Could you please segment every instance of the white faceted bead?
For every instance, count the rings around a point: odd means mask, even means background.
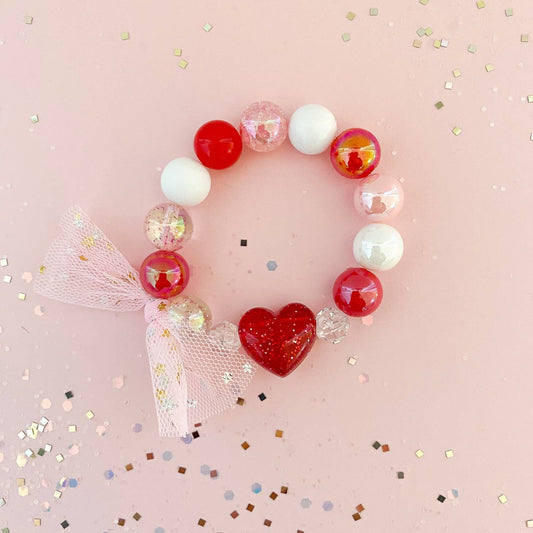
[[[166,198],[184,207],[199,205],[208,196],[211,186],[211,180],[208,170],[200,163],[192,159],[185,157],[180,157],[169,162],[162,171],[161,178],[161,185],[162,191]]]
[[[316,318],[316,336],[321,339],[328,341],[334,344],[338,343],[347,335],[349,328],[349,321],[348,316],[335,307],[326,307],[317,313]]]
[[[373,223],[362,228],[357,234],[353,243],[353,252],[356,262],[363,267],[371,270],[384,271],[391,269],[399,262],[402,256],[404,248],[403,241],[401,235],[395,228],[389,225],[381,223]]]
[[[320,154],[329,148],[335,136],[337,129],[337,125],[335,117],[332,112],[322,105],[316,104],[308,104],[299,108],[292,114],[289,124],[289,138],[292,145],[300,152],[309,155]]]

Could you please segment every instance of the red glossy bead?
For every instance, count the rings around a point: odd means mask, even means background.
[[[364,268],[349,268],[339,275],[333,286],[333,296],[335,303],[340,310],[346,314],[353,317],[361,317],[366,316],[374,312],[379,306],[382,300],[383,292],[381,283],[375,274]]]
[[[199,128],[194,137],[194,149],[198,158],[203,165],[211,169],[224,169],[233,165],[240,157],[242,150],[242,139],[237,129],[231,124],[225,121],[219,120],[214,120],[204,124]]]
[[[171,298],[181,293],[186,286],[189,280],[189,266],[183,257],[175,252],[160,250],[149,255],[143,262],[139,271],[140,281],[142,286],[146,292],[155,297],[165,299]]]
[[[247,311],[242,317],[239,324],[239,335],[243,348],[257,363],[276,375],[283,377],[291,373],[305,358],[315,342],[316,336],[316,321],[314,313],[305,305],[298,303],[291,303],[282,308],[276,316],[267,308],[254,308]]]

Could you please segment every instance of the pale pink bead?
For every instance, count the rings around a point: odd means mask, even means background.
[[[376,173],[370,175],[368,178],[358,181],[354,193],[354,204],[357,212],[373,222],[378,222],[386,220],[396,216],[403,206],[404,198],[403,189],[398,179],[388,174],[382,174]]]
[[[265,152],[273,150],[281,145],[287,136],[288,130],[288,122],[281,108],[272,102],[263,101],[253,103],[246,108],[241,116],[240,131],[243,142],[254,151]]]

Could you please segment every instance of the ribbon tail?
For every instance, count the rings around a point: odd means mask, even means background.
[[[189,405],[187,378],[180,350],[180,344],[162,319],[156,319],[147,327],[146,342],[150,367],[160,435],[167,437],[183,437],[189,433],[188,411]]]

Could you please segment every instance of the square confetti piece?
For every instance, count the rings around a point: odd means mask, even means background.
[[[369,13],[370,16],[377,16],[378,14],[378,8],[377,8],[373,7],[375,8],[370,8]]]
[[[194,431],[192,434],[193,438],[196,439],[200,437],[199,433],[198,431]]]
[[[442,495],[439,495],[437,498],[438,501],[442,503],[447,499]]]
[[[280,490],[281,493],[283,494],[287,494],[288,492],[288,487],[286,486],[282,486]]]
[[[139,521],[141,519],[141,515],[137,512],[133,515],[133,518],[137,521]]]
[[[444,105],[442,101],[439,101],[434,104],[434,105],[437,110],[443,109],[441,108],[444,107]]]
[[[508,500],[508,499],[505,494],[502,494],[498,496],[500,503],[505,504]]]
[[[506,17],[510,17],[513,16],[514,13],[512,8],[507,8],[509,9],[505,9],[505,15]]]
[[[447,48],[447,47],[449,43],[447,39],[441,39],[441,47],[446,48]]]
[[[265,519],[264,521],[264,525],[268,527],[270,527],[272,523],[272,521],[268,519]]]
[[[488,72],[492,72],[494,69],[494,65],[489,63],[485,65],[485,70]]]
[[[42,523],[41,519],[39,518],[33,518],[33,522],[34,526],[40,527]]]
[[[486,7],[484,0],[478,0],[476,3],[478,9],[482,9]]]
[[[264,393],[260,393],[258,396],[258,398],[262,401],[264,401],[267,397]]]
[[[210,473],[210,477],[213,478],[217,478],[218,476],[218,471],[216,470],[211,470]]]
[[[250,446],[245,440],[241,445],[244,450],[247,450]]]
[[[415,39],[412,44],[413,47],[417,48],[421,48],[422,44],[422,41],[418,39]]]
[[[18,487],[18,492],[19,496],[24,497],[28,495],[29,493],[29,488],[25,485]]]
[[[477,50],[477,46],[473,44],[469,44],[467,51],[471,53],[475,53]]]
[[[275,431],[275,437],[280,438],[284,437],[283,436],[283,431],[278,429],[278,430]]]
[[[521,34],[521,36],[520,41],[524,43],[528,42],[529,40],[529,34]]]
[[[17,478],[17,486],[24,486],[25,484],[25,478]]]
[[[46,452],[50,452],[52,449],[52,445],[50,444],[46,444],[45,446],[45,450]]]
[[[454,77],[456,77],[456,78],[461,76],[461,71],[458,69],[454,69],[452,72]]]
[[[351,21],[354,20],[354,19],[356,15],[351,11],[350,11],[346,14],[346,18]]]
[[[452,133],[457,136],[461,134],[462,133],[462,129],[461,128],[456,126],[452,129]]]
[[[90,411],[87,411],[85,415],[88,420],[89,420],[93,419],[95,415],[94,414],[92,411],[93,410],[88,410]]]
[[[532,95],[528,95],[527,98],[527,102],[529,103],[533,103],[533,93]]]
[[[120,526],[124,526],[125,524],[125,519],[121,518],[119,518],[117,522],[118,525]]]
[[[72,433],[77,432],[77,426],[75,425],[69,425],[68,427],[68,431]]]
[[[37,453],[39,456],[43,456],[45,452],[46,451],[42,448],[40,448]]]
[[[26,300],[26,294],[21,292],[19,292],[18,295],[18,300],[21,300],[22,301]]]
[[[385,452],[389,452],[390,450],[390,448],[388,444],[386,444],[382,446],[382,451]]]
[[[453,450],[449,449],[451,450],[446,450],[445,453],[446,458],[452,458],[454,457],[454,453]]]
[[[24,20],[25,24],[32,24],[33,22],[33,17],[28,15],[26,16],[25,16]]]
[[[152,452],[150,452],[146,454],[147,461],[148,460],[153,460],[154,458],[154,453]]]
[[[130,36],[129,32],[122,32],[121,35],[121,40],[129,40]]]
[[[212,25],[211,24],[207,22],[203,27],[204,31],[208,32],[211,31],[212,27]]]
[[[25,452],[24,451],[25,456],[29,458],[33,456],[34,454],[33,450],[32,450],[28,448],[28,450],[27,448]]]
[[[20,440],[22,440],[26,437],[26,433],[24,431],[20,431],[17,435]]]
[[[128,471],[134,470],[132,469],[134,468],[133,465],[130,463],[126,465],[125,468]]]
[[[181,69],[185,69],[188,65],[188,62],[185,60],[180,60],[178,64],[178,65]]]
[[[234,519],[236,519],[239,515],[239,513],[235,510],[229,515]]]
[[[438,48],[437,49],[441,47],[441,41],[439,40],[435,40],[433,43],[434,48]]]
[[[241,406],[244,405],[245,401],[243,398],[239,397],[238,396],[236,403]]]
[[[445,89],[450,90],[453,88],[453,83],[451,81],[447,81],[446,83],[445,81],[444,87]]]
[[[426,30],[424,27],[419,27],[416,32],[419,37],[421,37],[425,36]]]
[[[377,450],[378,449],[382,446],[381,445],[378,441],[375,441],[372,445],[373,448]]]
[[[431,36],[433,33],[433,29],[431,27],[427,27],[425,30],[425,35],[427,36]]]
[[[424,454],[424,452],[420,449],[418,449],[415,453],[415,454],[417,458],[421,458]]]
[[[182,50],[181,48],[177,48],[173,50],[173,54],[178,57],[182,55]]]
[[[253,504],[249,503],[246,508],[247,511],[252,512],[254,510],[255,506]]]
[[[356,364],[357,360],[357,358],[350,356],[347,361],[348,364],[352,366],[354,366]]]
[[[278,494],[273,491],[269,496],[272,500],[276,500],[278,496]]]
[[[399,471],[397,473],[397,478],[400,479],[404,479],[405,476],[404,473],[405,472]]]
[[[54,493],[54,498],[59,499],[60,499],[62,495],[61,491],[57,490],[55,490]]]
[[[428,4],[429,0],[419,0],[419,3],[425,6],[426,5]]]
[[[352,518],[355,520],[353,521],[357,521],[361,519],[361,515],[358,513],[356,513],[352,515]]]
[[[69,525],[68,521],[65,520],[59,524],[61,525],[63,529],[65,529],[69,527]]]
[[[34,124],[39,122],[39,118],[37,114],[35,114],[31,116],[30,119]]]
[[[357,510],[359,514],[360,513],[365,510],[364,506],[362,504],[358,504],[360,505],[357,505],[356,510]]]
[[[526,523],[526,527],[529,528],[533,528],[533,520],[527,520]]]
[[[4,497],[0,498],[0,507],[3,507],[7,503],[5,499],[3,498]]]
[[[63,461],[64,460],[64,456],[61,454],[57,454],[56,457],[56,461],[59,463]]]
[[[198,525],[202,527],[204,527],[206,523],[206,520],[202,518],[201,517],[198,521]]]
[[[241,239],[240,242],[240,246],[242,247],[246,247],[247,245],[247,239]]]
[[[8,259],[6,258],[1,258],[0,261],[0,267],[4,267],[8,266]]]
[[[66,394],[65,395],[67,399],[70,399],[74,397],[74,393],[73,395],[72,391],[68,391],[64,393]]]
[[[178,469],[178,473],[181,474],[185,474],[187,469],[185,467],[181,466]]]
[[[350,33],[343,33],[341,36],[343,42],[347,42],[350,41],[351,37]]]
[[[5,527],[7,528],[2,528],[1,533],[10,533],[10,532],[9,528]]]

